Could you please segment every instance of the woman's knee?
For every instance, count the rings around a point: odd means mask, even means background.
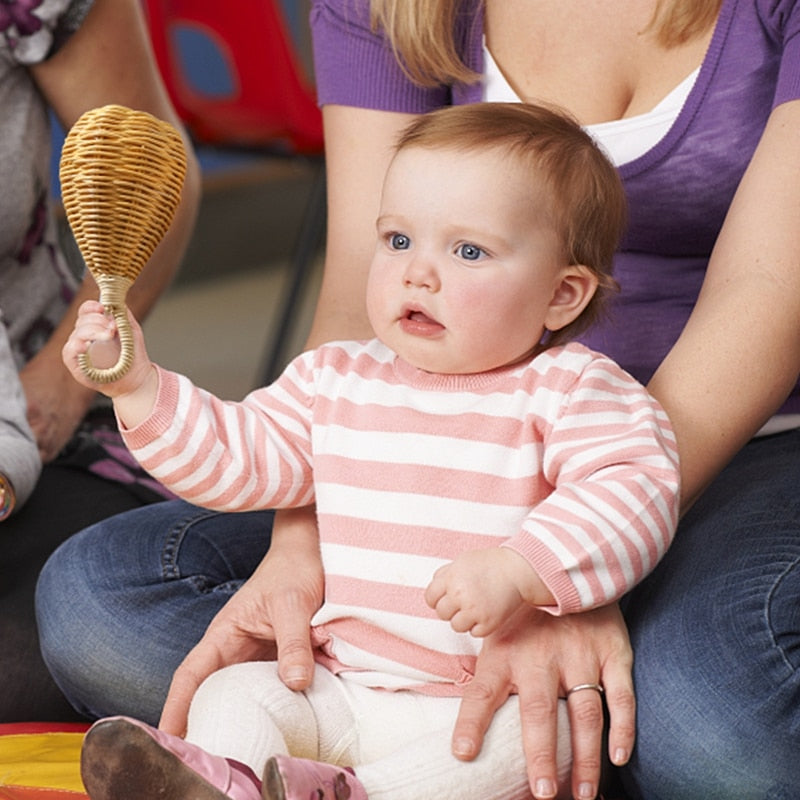
[[[42,652],[53,677],[76,708],[92,717],[124,712],[156,723],[174,670],[222,606],[264,555],[269,542],[271,516],[220,514],[176,501],[137,509],[97,524],[68,539],[50,558],[40,577],[37,592],[37,611]]]
[[[53,654],[56,664],[63,660],[68,663],[86,652],[85,642],[82,635],[75,635],[75,629],[91,630],[93,611],[102,611],[102,606],[98,604],[91,578],[93,570],[91,550],[84,547],[86,538],[91,536],[91,528],[64,541],[51,555],[40,572],[36,589],[36,613],[41,647],[49,664],[48,654]]]
[[[633,795],[650,798],[786,798],[800,796],[800,713],[800,532],[800,510],[796,496],[795,456],[779,478],[773,474],[769,479],[775,490],[773,499],[766,498],[764,479],[770,474],[763,465],[754,472],[752,462],[740,465],[728,487],[709,496],[684,521],[672,549],[650,578],[626,598],[625,605],[635,656],[635,679],[638,708],[638,736],[635,755],[625,776]],[[763,482],[755,482],[760,470]]]

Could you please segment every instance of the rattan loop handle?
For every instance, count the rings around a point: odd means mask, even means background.
[[[110,383],[118,380],[127,373],[132,363],[134,350],[133,343],[133,334],[128,317],[125,300],[128,289],[132,282],[120,276],[99,276],[97,280],[100,291],[100,302],[104,305],[106,312],[112,315],[116,322],[121,350],[116,365],[106,368],[93,367],[88,353],[79,355],[78,360],[80,368],[89,379],[96,383]]]

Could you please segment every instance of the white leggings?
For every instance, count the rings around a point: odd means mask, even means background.
[[[407,691],[393,692],[364,687],[336,676],[317,665],[311,689],[296,693],[280,682],[275,662],[255,662],[230,666],[210,676],[196,693],[190,712],[187,739],[210,752],[235,759],[250,766],[260,776],[269,756],[281,753],[353,768],[371,800],[455,800],[469,797],[484,800],[522,800],[530,797],[522,747],[518,697],[513,696],[496,712],[479,756],[472,762],[460,762],[451,753],[450,744],[460,699],[431,697]],[[558,757],[560,785],[567,785],[570,766],[569,729],[564,702],[559,703],[559,738]]]

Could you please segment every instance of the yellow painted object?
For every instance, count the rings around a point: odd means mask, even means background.
[[[84,732],[77,726],[63,726],[67,730],[48,730],[46,725],[0,725],[0,800],[82,800],[87,797],[80,777],[80,753]]]

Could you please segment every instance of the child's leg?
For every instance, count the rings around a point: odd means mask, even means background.
[[[530,797],[523,753],[518,700],[514,696],[498,710],[488,732],[480,756],[472,762],[460,762],[450,752],[450,741],[460,702],[458,698],[434,698],[407,692],[390,692],[365,688],[341,679],[340,691],[347,696],[351,710],[350,715],[358,724],[358,746],[352,749],[352,760],[319,759],[340,765],[335,769],[320,764],[278,756],[270,760],[265,776],[265,797],[287,800],[307,800],[311,786],[320,798],[346,796],[347,790],[353,798],[367,797],[371,800],[451,800],[477,796],[483,800],[515,800]],[[570,763],[569,729],[565,704],[559,706],[559,775],[561,783],[568,786]],[[350,766],[358,783],[353,781],[350,771],[340,769]]]
[[[268,756],[285,754],[334,763],[350,763],[354,756],[353,744],[356,739],[355,722],[338,680],[322,667],[317,666],[311,688],[302,693],[287,688],[278,676],[276,662],[253,662],[230,666],[210,676],[199,688],[192,702],[189,717],[187,740],[212,753],[236,760],[249,766],[260,776]]]
[[[451,754],[451,738],[460,702],[458,698],[437,698],[411,694],[397,698],[406,708],[398,707],[383,722],[383,731],[392,726],[392,721],[402,716],[407,720],[413,719],[412,704],[416,706],[417,733],[400,746],[388,749],[382,742],[381,726],[374,719],[366,726],[361,727],[362,746],[360,763],[354,765],[356,776],[363,785],[370,800],[452,800],[474,797],[484,800],[512,800],[530,797],[523,750],[518,697],[512,697],[497,711],[485,738],[481,753],[473,762],[462,762]],[[565,703],[559,703],[558,748],[559,778],[561,784],[568,787],[571,762],[568,720]]]
[[[355,725],[339,681],[324,669],[318,667],[312,688],[305,693],[292,692],[279,680],[275,663],[256,662],[233,666],[212,675],[199,689],[191,708],[187,740],[171,736],[138,721],[122,717],[106,719],[94,725],[83,742],[81,772],[91,800],[138,800],[157,797],[166,800],[259,800],[261,794],[260,776],[268,756],[288,752],[330,762],[342,757],[348,764],[354,757]]]

